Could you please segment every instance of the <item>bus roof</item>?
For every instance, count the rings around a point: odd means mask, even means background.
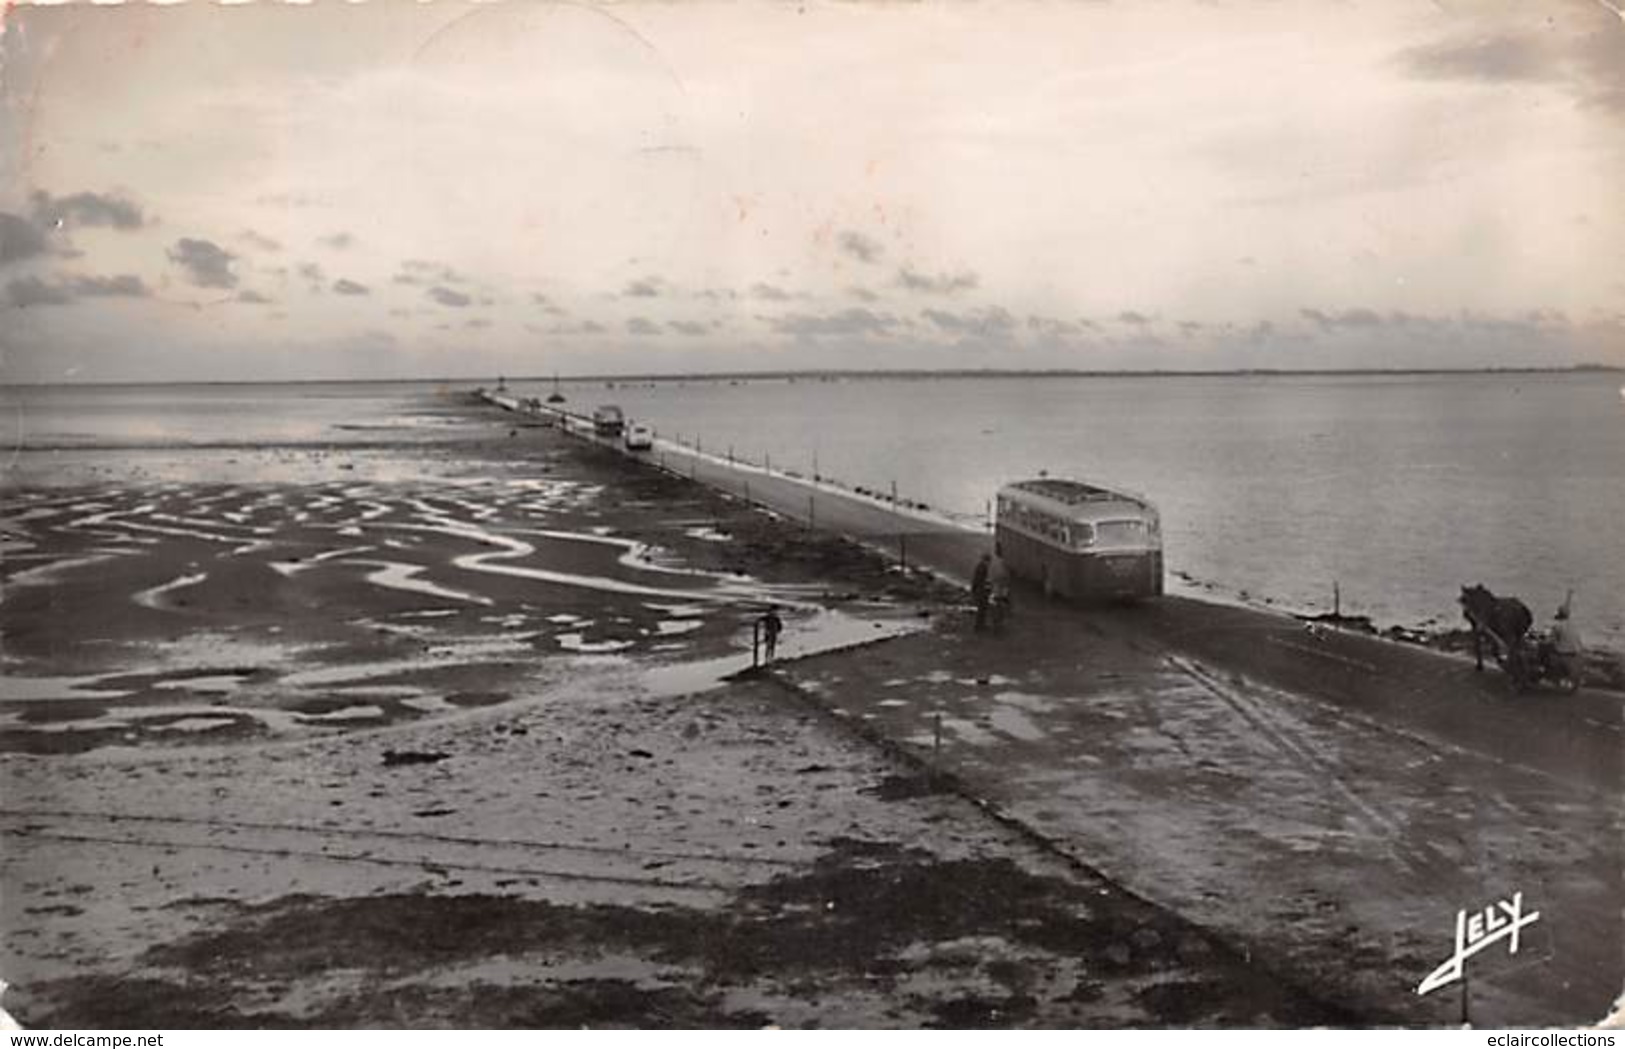
[[[1092,517],[1099,511],[1110,510],[1156,512],[1149,501],[1137,495],[1101,485],[1063,478],[1041,478],[1012,482],[1000,490],[1001,495],[1017,494],[1038,499],[1025,501],[1053,503],[1069,516],[1085,515]]]

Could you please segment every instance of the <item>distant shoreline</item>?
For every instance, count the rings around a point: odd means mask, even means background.
[[[1198,370],[992,369],[856,369],[599,374],[490,376],[486,375],[320,379],[90,381],[80,382],[21,382],[4,384],[14,389],[262,386],[430,384],[490,383],[498,379],[521,383],[646,382],[770,381],[806,380],[819,381],[882,379],[895,380],[1033,378],[1169,378],[1346,377],[1609,374],[1625,374],[1625,366],[1583,363],[1565,366],[1516,366],[1461,368],[1367,369],[1279,369],[1263,368]]]

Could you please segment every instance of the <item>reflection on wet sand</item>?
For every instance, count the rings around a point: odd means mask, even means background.
[[[786,650],[845,643],[873,628],[840,625],[841,614],[816,612],[801,586],[771,585],[737,572],[703,568],[600,522],[600,486],[566,478],[480,477],[404,483],[350,478],[305,486],[171,483],[19,490],[0,528],[11,548],[1,566],[7,673],[0,701],[0,749],[50,753],[192,740],[218,742],[383,726],[467,710],[463,695],[529,695],[569,674],[624,673],[627,659],[692,664],[677,679],[705,684],[748,663],[750,621],[772,602],[798,624]]]

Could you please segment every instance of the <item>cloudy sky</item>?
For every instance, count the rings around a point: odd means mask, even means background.
[[[0,47],[0,376],[12,381],[526,375],[808,368],[1003,368],[1456,367],[1625,361],[1625,18],[1605,0],[1059,3],[1006,0],[918,3],[372,3],[6,8]]]

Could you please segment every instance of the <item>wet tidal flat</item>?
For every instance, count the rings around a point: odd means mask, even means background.
[[[1288,1025],[1341,1022],[1342,1012],[1282,985],[1197,928],[1036,847],[958,796],[915,783],[912,769],[798,704],[771,681],[722,681],[749,663],[750,625],[769,603],[785,614],[785,656],[837,649],[913,631],[955,610],[956,592],[869,553],[544,431],[474,412],[486,435],[443,447],[238,451],[211,476],[203,453],[149,456],[140,471],[82,463],[64,482],[12,487],[5,524],[4,695],[0,695],[0,885],[8,1008],[25,1023],[84,1026],[731,1026]]]

